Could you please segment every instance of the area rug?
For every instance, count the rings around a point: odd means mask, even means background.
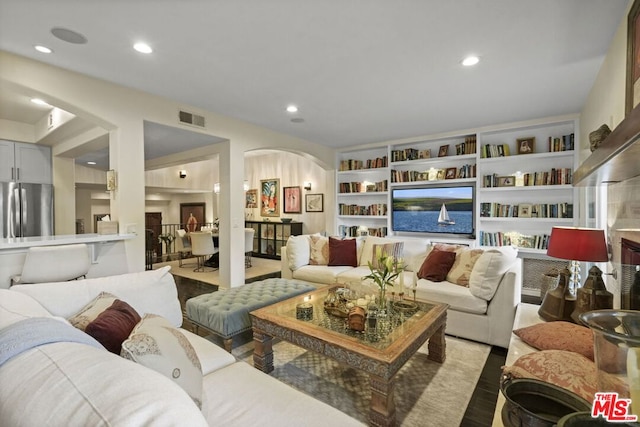
[[[396,375],[395,396],[397,424],[403,426],[459,426],[490,351],[491,346],[446,336],[447,359],[443,365],[427,359],[427,344],[421,347],[418,351]],[[274,370],[270,375],[366,423],[368,418],[370,400],[369,377],[360,371],[342,365],[316,353],[308,351],[283,341],[278,341],[274,346]],[[236,357],[252,365],[253,343],[249,342],[233,350]]]
[[[214,285],[218,285],[221,289],[228,288],[225,284],[221,284],[219,278],[219,270],[211,271],[208,267],[206,272],[194,272],[195,264],[195,258],[182,260],[185,267],[179,267],[179,260],[153,264],[153,269],[157,269],[167,265],[171,265],[171,273],[176,276],[184,277],[195,280]],[[281,269],[280,261],[253,257],[251,267],[245,269],[245,280],[250,280],[254,278],[279,273]]]

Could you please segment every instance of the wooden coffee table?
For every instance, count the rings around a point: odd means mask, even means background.
[[[372,426],[394,426],[396,421],[394,394],[395,375],[428,339],[428,359],[442,364],[445,359],[445,340],[446,312],[448,305],[435,303],[417,302],[418,309],[403,313],[401,320],[395,319],[387,334],[377,335],[367,332],[354,332],[344,327],[346,320],[327,314],[324,310],[323,301],[332,287],[327,287],[292,298],[251,312],[254,344],[254,367],[268,373],[274,370],[272,341],[275,337],[326,356],[346,365],[365,372],[370,375],[371,399],[369,419]],[[296,319],[296,306],[305,301],[310,302],[313,306],[313,319],[308,321]]]

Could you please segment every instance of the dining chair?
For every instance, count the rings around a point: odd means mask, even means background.
[[[253,249],[253,240],[255,232],[255,229],[251,228],[245,228],[245,268],[248,268],[252,266],[252,262],[251,258]]]
[[[192,250],[192,247],[189,235],[184,229],[178,229],[176,232],[176,251],[179,256],[179,267],[189,267],[189,264],[184,264],[183,261]]]
[[[11,278],[12,285],[67,281],[76,279],[85,278],[91,266],[91,261],[90,250],[87,244],[72,244],[68,245],[33,247],[29,248],[26,255],[21,274]]]
[[[191,252],[197,259],[197,267],[193,271],[200,272],[206,272],[204,263],[207,258],[218,252],[218,248],[215,247],[212,236],[210,232],[190,232],[191,242]],[[214,271],[218,269],[211,269],[210,271]]]

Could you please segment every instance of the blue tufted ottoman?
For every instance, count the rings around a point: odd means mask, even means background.
[[[231,353],[233,336],[251,329],[251,320],[249,312],[309,291],[315,290],[316,286],[307,282],[296,280],[277,278],[271,278],[265,280],[254,282],[238,287],[197,296],[186,301],[186,316],[197,327],[201,327],[221,337],[224,341],[224,348]]]

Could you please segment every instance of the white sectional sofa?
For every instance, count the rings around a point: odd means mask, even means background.
[[[257,370],[206,339],[180,328],[183,320],[175,283],[168,267],[154,271],[67,282],[15,286],[10,289],[0,289],[0,404],[0,425],[5,426],[195,426],[220,425],[229,426],[338,425],[362,425],[345,414]],[[7,353],[25,344],[22,339],[11,342],[10,335],[25,319],[45,318],[58,329],[80,333],[65,320],[77,313],[103,291],[109,292],[131,305],[141,316],[151,313],[164,317],[174,326],[172,335],[178,334],[188,340],[199,360],[202,372],[202,393],[201,410],[180,385],[156,371],[107,351],[87,344],[56,339],[23,349],[8,357]]]
[[[417,280],[417,299],[426,300],[449,304],[446,333],[452,335],[506,348],[509,344],[516,308],[521,298],[521,276],[522,264],[514,248],[482,248],[485,252],[474,265],[472,275],[477,286],[466,287],[447,281],[435,282],[424,279]],[[408,267],[404,279],[407,283],[414,280],[414,276],[431,249],[431,244],[427,239],[366,237],[357,239],[357,266],[309,265],[313,249],[310,235],[291,237],[281,252],[281,274],[283,278],[291,278],[324,284],[351,284],[362,281],[362,277],[370,273],[368,262],[372,257],[376,245],[403,241],[403,257]],[[497,267],[497,272],[493,267],[491,255],[505,256],[506,262]]]

